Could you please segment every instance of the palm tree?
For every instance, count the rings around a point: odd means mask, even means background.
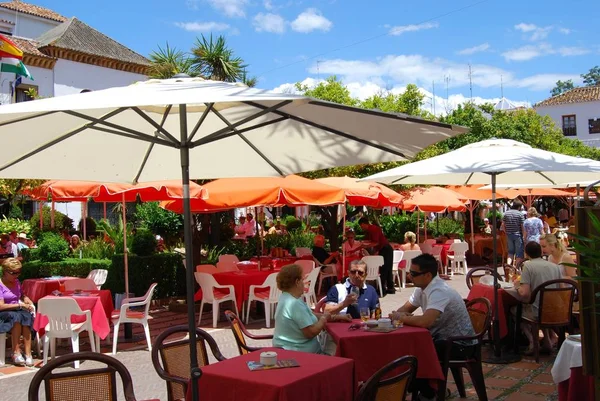
[[[164,49],[159,46],[157,51],[153,51],[150,55],[151,65],[148,75],[150,78],[165,79],[170,78],[179,73],[184,73],[191,76],[197,75],[192,68],[192,60],[183,52],[175,48],[171,48],[167,42]]]
[[[258,82],[258,78],[256,77],[248,77],[246,72],[244,68],[244,70],[241,78],[241,82],[245,84],[246,86],[250,87],[254,87],[256,86]]]
[[[230,82],[235,82],[241,79],[246,66],[241,58],[233,55],[233,50],[227,46],[225,38],[221,35],[213,42],[212,33],[208,40],[202,35],[197,40],[195,45],[192,49],[193,59],[192,57],[193,70],[201,76],[209,79]]]

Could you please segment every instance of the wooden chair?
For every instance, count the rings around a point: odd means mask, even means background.
[[[495,275],[498,281],[503,281],[500,275],[492,269],[488,267],[477,267],[470,269],[466,276],[466,283],[469,289],[471,289],[473,285],[477,284],[482,277],[486,275]]]
[[[128,370],[121,362],[109,356],[94,352],[81,352],[73,354],[67,354],[51,361],[37,371],[29,385],[28,396],[29,401],[39,401],[39,389],[43,381],[45,382],[45,401],[93,401],[98,400],[117,401],[117,392],[116,377],[118,372],[121,379],[124,396],[126,401],[136,401],[132,379]],[[107,367],[54,373],[54,370],[76,360],[89,360],[104,363]]]
[[[168,401],[172,401],[185,399],[189,380],[190,380],[190,342],[188,329],[188,325],[179,325],[167,329],[160,334],[156,339],[152,348],[152,363],[158,375],[167,382]],[[216,342],[211,335],[199,328],[196,328],[197,359],[199,368],[210,364],[209,357],[206,345],[208,345],[213,355],[217,361],[222,361],[226,359],[221,353]],[[164,341],[176,334],[183,335],[183,338],[171,341]]]
[[[380,369],[367,380],[359,389],[356,401],[392,401],[394,400],[401,401],[405,400],[407,392],[411,382],[415,377],[418,365],[417,358],[413,356],[404,356],[389,363]],[[389,374],[397,371],[401,372],[390,377]]]
[[[251,347],[246,344],[245,336],[254,340],[269,340],[273,338],[273,335],[258,335],[248,332],[241,320],[235,313],[230,310],[226,310],[225,315],[230,324],[240,355],[246,354],[250,352],[256,351],[261,349],[261,347]]]
[[[575,281],[567,279],[557,279],[544,282],[534,289],[530,298],[530,303],[533,303],[539,294],[539,303],[538,314],[533,318],[521,316],[521,322],[531,325],[533,336],[533,347],[536,363],[539,363],[539,329],[559,329],[559,349],[564,341],[566,328],[571,328],[572,322],[572,312],[573,302],[577,285]]]
[[[448,370],[451,371],[461,398],[466,398],[462,368],[466,368],[470,374],[473,385],[480,401],[488,401],[487,395],[482,367],[481,352],[481,345],[484,334],[489,330],[492,317],[492,309],[490,301],[485,298],[476,298],[466,303],[466,305],[475,334],[474,336],[453,337],[446,340],[445,351],[441,361],[442,370],[445,380],[438,386],[438,400],[444,400],[446,396],[446,391]],[[451,351],[453,343],[457,341],[470,341],[477,340],[474,355],[463,359],[451,359]]]

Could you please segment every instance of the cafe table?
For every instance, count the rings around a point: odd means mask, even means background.
[[[31,279],[27,279],[22,282],[22,292],[35,303],[44,296],[51,295],[53,291],[60,291],[64,290],[64,281],[77,278],[79,277],[59,276]]]
[[[200,399],[204,401],[239,400],[250,401],[306,401],[310,400],[349,401],[353,400],[355,383],[354,378],[354,361],[349,359],[273,348],[267,348],[202,367],[202,377],[198,380]],[[257,371],[251,371],[246,364],[250,361],[259,361],[260,353],[266,351],[276,351],[278,360],[293,359],[298,363],[298,367]],[[188,385],[186,400],[191,400],[191,385]]]
[[[109,319],[112,311],[112,299],[110,299],[110,291],[105,290],[95,291],[85,292],[80,295],[64,295],[59,297],[55,296],[49,296],[43,297],[43,299],[62,298],[70,298],[75,300],[82,311],[88,310],[91,312],[92,328],[95,334],[101,339],[105,339],[110,333]],[[38,313],[35,318],[33,328],[39,333],[40,337],[43,336],[45,327],[48,323],[48,319],[45,315]],[[85,321],[85,315],[71,315],[71,323],[79,323]],[[107,305],[106,293],[102,291],[108,291],[110,303],[110,305]],[[111,310],[107,314],[107,309]]]
[[[498,291],[498,298],[499,302],[498,307],[499,317],[498,315],[500,339],[508,336],[508,327],[507,323],[508,315],[512,306],[516,306],[520,303],[516,296],[516,291],[511,283],[500,283],[507,288],[500,288]],[[466,299],[470,301],[476,298],[485,298],[489,300],[492,305],[492,313],[495,313],[494,302],[494,288],[493,286],[476,283],[471,289]]]
[[[558,397],[559,401],[591,401],[595,399],[594,380],[592,376],[583,375],[582,368],[582,345],[577,336],[569,336],[563,343],[554,362],[551,372],[554,381],[558,386]]]
[[[428,329],[405,326],[388,333],[370,332],[362,329],[349,330],[351,323],[343,322],[335,322],[327,325],[326,329],[336,344],[336,356],[346,358],[353,359],[355,363],[355,378],[357,382],[363,382],[370,378],[375,372],[390,362],[403,356],[412,355],[419,360],[417,378],[435,380],[444,380],[441,368],[431,335]],[[359,323],[359,319],[352,322]]]

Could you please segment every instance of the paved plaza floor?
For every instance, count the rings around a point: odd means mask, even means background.
[[[558,399],[555,386],[552,381],[550,370],[556,354],[541,357],[539,365],[526,357],[520,362],[508,365],[485,365],[484,369],[487,391],[489,400],[508,401],[528,400],[533,401],[554,400]],[[141,326],[133,325],[134,343],[119,342],[116,358],[123,362],[132,375],[137,400],[154,399],[167,400],[166,387],[165,382],[158,377],[152,365],[150,354],[147,350]],[[4,367],[0,367],[0,401],[26,401],[29,384],[37,368],[15,367],[7,363]],[[233,357],[239,354],[233,336],[222,313],[218,328],[212,329],[212,314],[204,312],[201,327],[210,333],[216,340],[224,356]],[[151,335],[153,340],[166,328],[181,324],[187,324],[186,314],[167,311],[165,308],[157,308],[152,311],[153,320],[150,321]],[[381,303],[384,314],[403,305],[408,299],[413,290],[409,287],[392,295],[385,296]],[[463,276],[456,275],[448,283],[464,297],[469,293]],[[264,320],[255,320],[248,326],[251,331],[259,333],[269,333],[273,330],[264,328]],[[468,399],[476,400],[477,398],[467,373],[464,371]],[[70,352],[70,342],[66,341],[56,349],[58,355]],[[456,387],[449,383],[453,399],[459,399]],[[102,352],[111,353],[111,346],[103,340]],[[84,334],[81,350],[89,350],[89,345]],[[82,369],[92,366],[92,362],[82,363]],[[222,311],[229,307],[224,305]],[[42,362],[36,361],[38,365]]]

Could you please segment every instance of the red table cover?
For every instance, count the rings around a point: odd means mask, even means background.
[[[107,318],[111,319],[110,318],[114,310],[114,305],[111,292],[110,290],[99,290],[95,291],[85,291],[94,296],[98,296],[99,298]],[[64,296],[72,296],[74,291],[63,291],[62,294]]]
[[[73,296],[68,298],[75,299],[82,311],[91,310],[92,326],[93,331],[102,339],[105,339],[110,332],[109,322],[100,295],[96,294],[97,295],[83,296]],[[36,316],[33,327],[38,332],[41,337],[44,333],[44,329],[48,322],[48,317],[39,313]],[[74,314],[71,318],[71,323],[79,323],[85,321],[85,316],[81,315],[75,316]],[[63,297],[46,296],[45,298],[65,298]]]
[[[240,400],[247,401],[303,401],[316,400],[339,401],[352,401],[354,393],[354,377],[353,373],[354,361],[347,359],[328,356],[273,348],[259,351],[202,367],[202,376],[199,380],[199,394],[202,401]],[[300,367],[257,371],[250,371],[247,366],[247,361],[258,361],[260,353],[269,350],[278,353],[278,359],[294,359],[299,363]],[[186,400],[191,400],[191,385],[189,385]]]
[[[559,401],[592,401],[595,399],[594,378],[591,376],[583,376],[582,367],[571,368],[571,375],[569,379],[558,384],[558,397]]]
[[[61,288],[63,282],[67,280],[78,278],[79,277],[69,277],[67,276],[54,279],[47,278],[27,279],[22,282],[22,292],[35,303],[44,296],[50,295],[54,291],[60,291],[65,288]]]
[[[451,244],[433,244],[433,246],[441,246],[442,248],[442,252],[441,250],[440,256],[442,263],[443,266],[447,266],[448,256],[448,254],[453,254],[453,252],[449,252],[449,251]]]
[[[249,296],[249,287],[252,285],[262,285],[268,276],[277,271],[266,270],[256,271],[249,270],[245,271],[216,273],[213,276],[219,285],[233,285],[234,287],[237,305],[241,312],[243,302],[247,300]],[[202,289],[199,289],[195,295],[195,301],[200,301],[202,298]]]
[[[349,330],[350,323],[329,323],[325,328],[332,337],[337,345],[336,356],[353,359],[355,363],[355,376],[357,381],[366,381],[378,370],[388,363],[402,356],[413,355],[418,358],[419,364],[417,374],[418,378],[441,380],[444,379],[430,332],[426,329],[406,326],[389,333],[368,332],[363,330]]]
[[[503,338],[508,334],[507,321],[507,315],[506,313],[510,311],[510,307],[519,303],[520,302],[503,289],[498,289],[498,298],[500,302],[498,306],[499,315],[498,319],[500,324],[500,337]],[[481,297],[486,298],[492,303],[492,313],[495,313],[494,302],[494,287],[478,283],[472,287],[467,297],[468,301]]]

